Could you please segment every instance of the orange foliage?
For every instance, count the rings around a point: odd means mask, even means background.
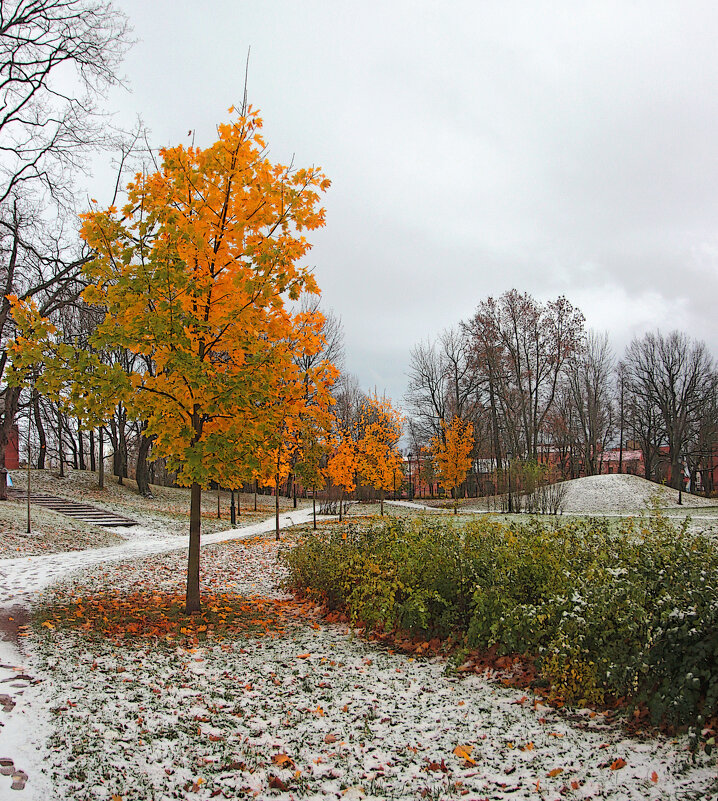
[[[362,406],[360,423],[362,434],[357,444],[359,455],[359,471],[372,487],[381,493],[381,511],[383,515],[384,493],[393,487],[397,471],[401,470],[402,458],[397,446],[402,430],[404,419],[403,415],[392,407],[391,401],[385,398],[381,399],[375,394],[369,396]]]
[[[116,592],[77,598],[50,607],[43,614],[41,626],[50,629],[72,629],[84,634],[104,636],[116,640],[143,638],[201,641],[210,636],[221,639],[226,635],[243,633],[258,636],[281,634],[295,620],[306,619],[311,607],[308,603],[228,593],[206,593],[202,612],[189,618],[184,615],[184,596],[178,593],[138,591],[125,595]]]
[[[445,488],[453,490],[455,502],[453,510],[456,514],[458,499],[458,488],[465,479],[471,467],[471,460],[470,455],[474,444],[473,425],[469,422],[464,422],[457,415],[447,427],[445,420],[441,421],[443,437],[437,437],[432,440],[433,461],[439,477]]]
[[[319,207],[319,194],[330,185],[319,169],[293,169],[268,161],[260,116],[250,108],[230,123],[218,126],[219,140],[206,149],[180,146],[161,150],[162,167],[153,174],[138,174],[128,188],[128,202],[120,214],[113,207],[84,215],[81,234],[97,256],[86,268],[89,284],[83,299],[109,311],[90,343],[99,350],[123,347],[145,358],[146,370],[127,376],[133,402],[147,424],[147,435],[155,437],[154,450],[179,470],[178,483],[192,487],[187,611],[199,610],[199,507],[202,488],[213,480],[230,487],[259,467],[256,458],[258,445],[269,451],[278,448],[287,417],[295,414],[285,388],[296,384],[295,347],[318,354],[323,344],[316,327],[294,317],[284,303],[298,298],[302,291],[319,292],[311,271],[298,263],[311,248],[303,232],[324,226],[324,210]],[[111,385],[106,389],[114,396],[120,388]]]
[[[355,443],[348,434],[341,432],[335,436],[334,447],[327,464],[327,473],[332,483],[350,493],[355,489],[355,476],[359,466],[358,456]]]

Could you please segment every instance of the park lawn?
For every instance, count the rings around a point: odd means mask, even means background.
[[[276,554],[292,546],[294,535],[284,533],[282,543],[260,538],[208,546],[201,556],[206,618],[189,621],[172,618],[160,629],[155,615],[151,636],[143,636],[141,602],[160,607],[183,591],[185,554],[179,551],[85,571],[47,592],[38,606],[31,641],[37,657],[35,671],[50,711],[42,732],[49,748],[46,770],[51,775],[58,798],[86,799],[208,798],[489,798],[615,798],[706,798],[717,791],[714,761],[702,753],[692,758],[686,738],[633,739],[610,718],[586,709],[557,711],[528,694],[475,674],[462,678],[445,659],[402,655],[358,636],[345,625],[325,624],[311,607],[285,594],[280,586],[287,575]],[[128,613],[127,599],[136,602],[140,611]]]

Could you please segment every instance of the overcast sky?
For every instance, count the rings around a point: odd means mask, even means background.
[[[412,345],[468,317],[482,299],[516,287],[544,301],[563,293],[584,312],[589,327],[608,331],[619,356],[632,337],[648,330],[678,328],[718,349],[718,6],[708,2],[457,2],[394,2],[194,0],[115,0],[129,18],[138,40],[123,65],[131,92],[114,91],[107,101],[125,126],[140,114],[157,145],[187,143],[190,128],[202,147],[215,141],[215,125],[228,119],[228,106],[241,102],[247,49],[251,46],[248,90],[250,103],[261,110],[272,161],[322,166],[333,185],[325,197],[327,228],[313,234],[309,264],[314,266],[325,304],[343,318],[348,368],[364,385],[402,401]]]

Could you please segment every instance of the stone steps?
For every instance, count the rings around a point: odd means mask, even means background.
[[[137,521],[87,504],[76,502],[66,498],[55,496],[31,493],[31,505],[41,506],[81,521],[101,526],[128,526],[137,525]],[[7,497],[20,501],[26,501],[27,495],[25,491],[9,488]]]

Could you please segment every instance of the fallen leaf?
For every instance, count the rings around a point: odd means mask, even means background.
[[[294,767],[294,763],[292,759],[285,753],[279,753],[272,756],[272,762],[277,765],[281,767],[283,766]]]
[[[471,765],[475,765],[476,761],[471,758],[471,753],[474,747],[470,745],[466,745],[464,746],[458,746],[454,749],[453,753],[460,758],[463,759]]]
[[[658,775],[656,771],[653,771],[651,775],[651,780],[654,784],[658,782]]]
[[[547,777],[552,778],[553,778],[559,775],[564,772],[564,768],[555,768],[553,769],[547,773]]]
[[[626,766],[626,762],[623,758],[618,758],[610,765],[610,769],[614,771],[621,769]]]

